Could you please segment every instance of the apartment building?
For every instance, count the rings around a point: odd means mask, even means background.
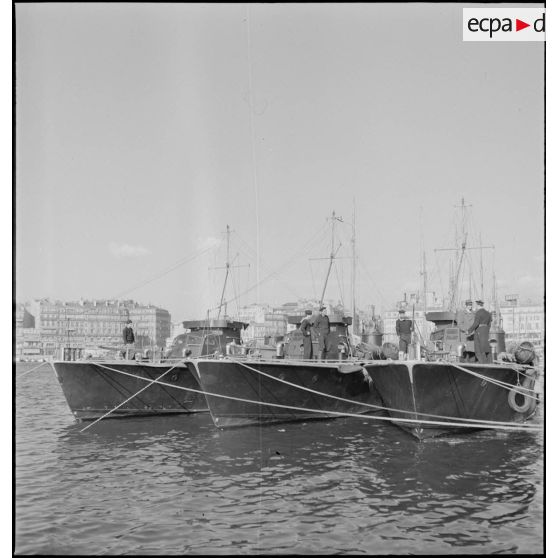
[[[250,339],[267,340],[266,339],[284,335],[287,331],[287,318],[282,308],[275,308],[266,304],[253,304],[244,307],[239,310],[238,317],[239,320],[249,324],[247,328],[242,332],[243,339]]]
[[[544,352],[545,328],[545,317],[544,306],[540,304],[528,303],[516,302],[503,302],[500,307],[500,312],[503,328],[506,333],[506,345],[512,345],[525,341],[532,342],[538,353]]]
[[[119,345],[122,340],[122,330],[128,319],[132,320],[136,335],[136,345],[139,349],[154,346],[163,346],[170,335],[170,327],[171,319],[168,311],[151,305],[143,305],[131,300],[122,301],[106,300],[82,300],[75,302],[53,301],[49,299],[36,299],[24,305],[24,310],[16,309],[16,358],[24,358],[31,355],[48,357],[56,355],[60,346],[67,346],[93,349],[97,347]],[[34,328],[23,327],[25,321],[26,326],[31,322],[24,312],[34,319]]]

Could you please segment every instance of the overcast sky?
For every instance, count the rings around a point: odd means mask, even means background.
[[[350,303],[350,263],[353,208],[356,216],[357,304],[388,310],[407,292],[418,289],[423,246],[430,290],[443,291],[450,258],[433,250],[455,245],[454,229],[461,197],[470,205],[470,245],[494,245],[497,250],[484,253],[485,298],[494,266],[500,298],[513,292],[542,303],[544,263],[544,43],[516,42],[462,42],[462,4],[220,4],[16,4],[16,300],[46,297],[63,299],[127,297],[168,308],[174,320],[201,318],[219,302],[224,276],[226,254],[225,227],[232,227],[230,260],[241,267],[233,268],[226,297],[240,304],[258,301],[277,303],[320,296],[327,268],[329,254],[332,210],[344,220],[337,223],[338,264],[331,276],[326,297]],[[472,279],[474,296],[480,295],[479,279]]]

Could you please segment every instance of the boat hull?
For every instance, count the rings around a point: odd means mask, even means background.
[[[412,361],[402,362],[384,361],[365,365],[367,370],[392,419],[411,419],[416,422],[408,423],[395,420],[393,422],[416,437],[422,439],[446,434],[478,430],[479,426],[463,426],[462,419],[471,419],[485,422],[484,428],[489,428],[491,422],[523,422],[535,413],[537,401],[525,398],[529,403],[524,412],[515,411],[510,402],[510,391],[493,382],[501,382],[511,385],[517,385],[518,377],[517,367],[500,365],[460,364],[456,366],[451,363]],[[537,373],[531,368],[532,373],[525,381],[524,376],[518,376],[524,387],[533,390]],[[443,424],[430,424],[425,421],[435,422]]]
[[[148,416],[209,411],[204,395],[187,389],[201,390],[193,366],[182,363],[176,366],[168,363],[155,364],[132,361],[61,361],[53,363],[53,367],[69,407],[77,420],[94,420],[114,409],[106,418],[118,418],[134,416]],[[161,380],[166,385],[154,384],[146,388],[150,381],[160,378],[164,374]],[[132,398],[119,407],[127,398]]]
[[[381,401],[376,392],[370,389],[369,379],[362,366],[344,367],[338,363],[310,363],[279,360],[262,361],[258,360],[233,361],[228,359],[212,360],[196,360],[199,378],[215,425],[222,428],[337,417],[347,414],[362,414],[376,410],[362,404],[380,405]],[[341,401],[330,396],[346,399]]]

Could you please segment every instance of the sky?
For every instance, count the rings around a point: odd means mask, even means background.
[[[226,291],[229,311],[253,302],[279,303],[320,296],[327,272],[333,212],[343,221],[335,221],[335,262],[324,297],[350,305],[353,228],[356,257],[355,295],[358,306],[389,310],[407,293],[422,288],[421,265],[425,258],[429,290],[445,291],[450,257],[434,249],[453,247],[462,198],[468,206],[469,244],[495,246],[483,253],[486,296],[494,273],[499,298],[512,293],[539,303],[543,301],[545,260],[544,133],[544,43],[527,42],[462,42],[462,4],[177,4],[39,3],[16,5],[16,77],[15,298],[20,302],[43,296],[56,299],[129,298],[169,309],[173,320],[199,319],[219,306],[227,258],[226,226],[231,228],[228,260],[232,266]],[[480,279],[472,280],[472,295],[480,296]]]

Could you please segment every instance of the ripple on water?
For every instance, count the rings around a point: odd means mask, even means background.
[[[191,416],[103,421],[82,433],[83,424],[76,424],[68,410],[61,391],[52,373],[25,376],[16,385],[16,552],[23,554],[194,554],[299,553],[408,554],[542,552],[543,478],[543,436],[538,433],[506,433],[485,432],[419,443],[389,423],[344,419],[220,431],[214,428],[208,413]]]

